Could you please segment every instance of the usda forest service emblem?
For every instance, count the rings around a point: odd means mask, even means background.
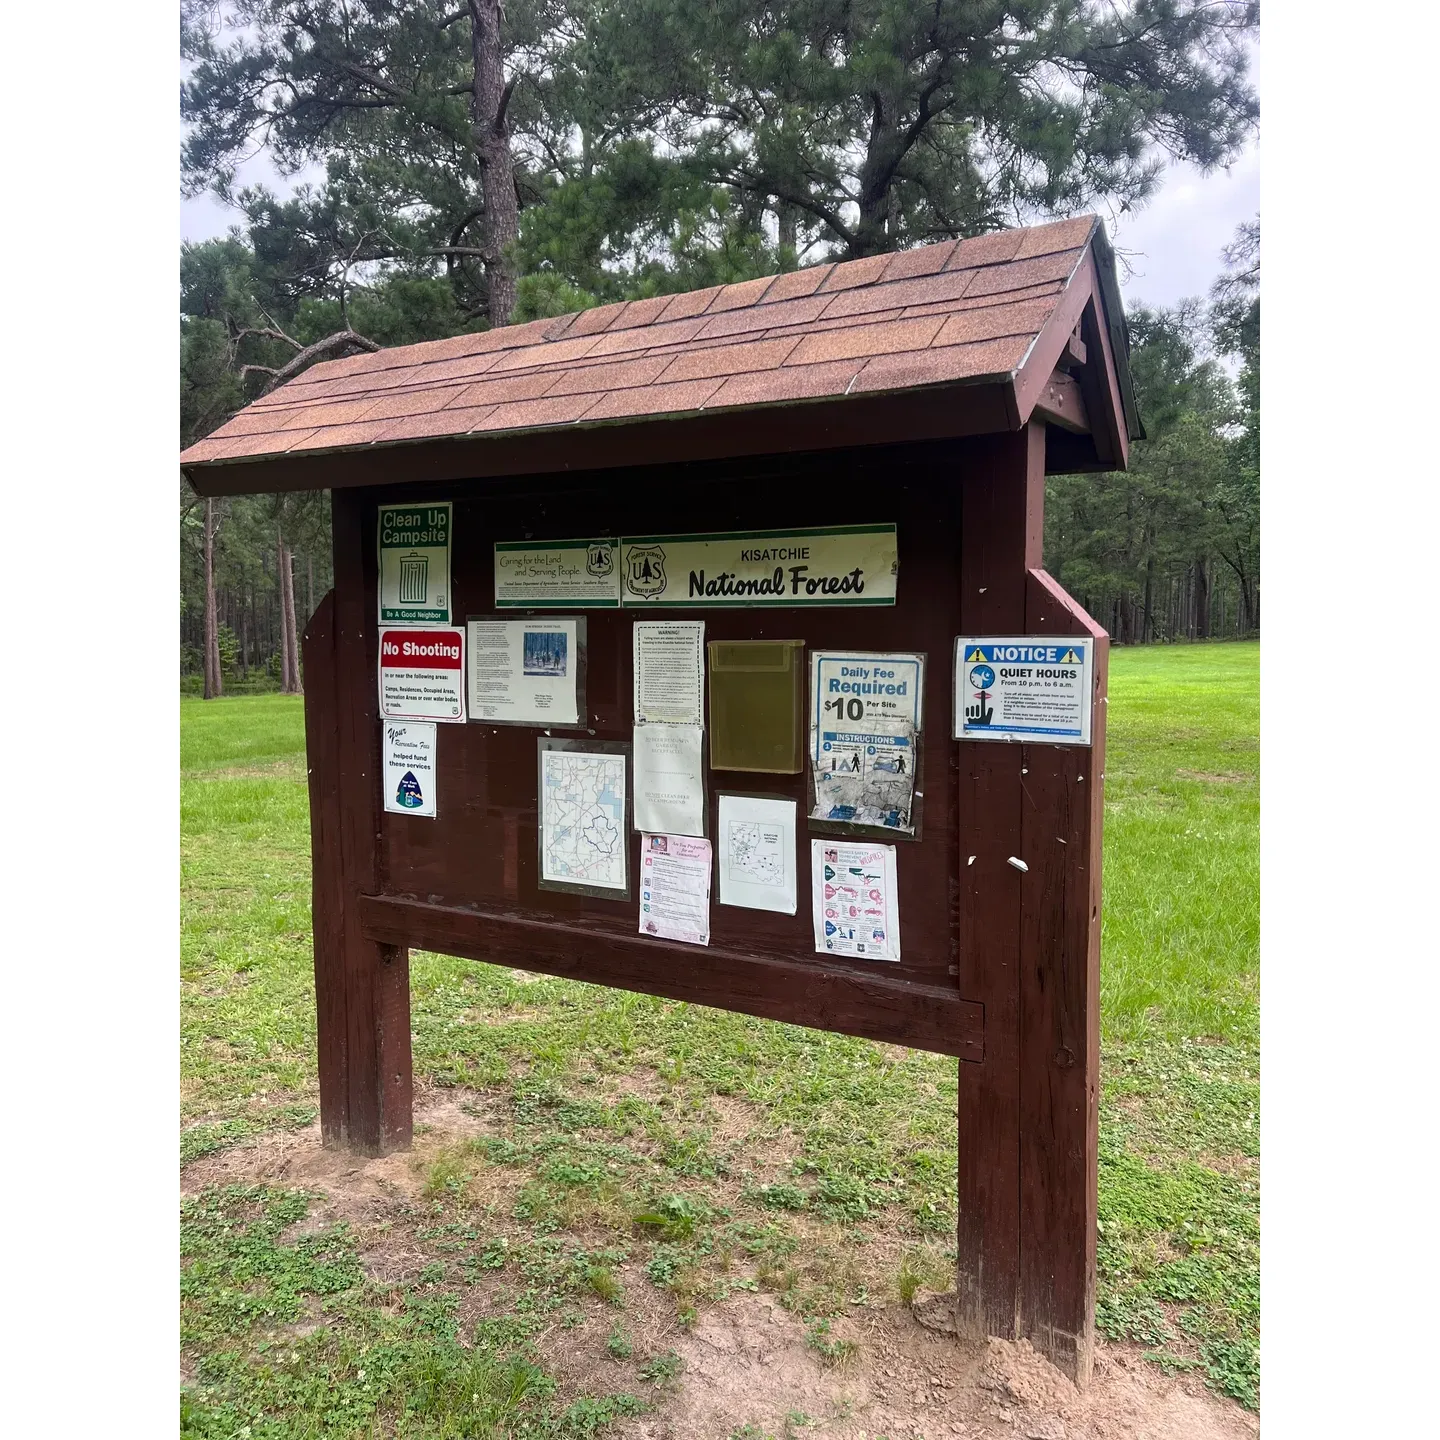
[[[664,565],[664,550],[658,546],[631,547],[628,552],[626,582],[630,593],[645,598],[650,598],[663,592],[667,583]]]

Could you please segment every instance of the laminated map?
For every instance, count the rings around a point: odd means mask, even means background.
[[[541,750],[540,823],[541,877],[546,882],[627,891],[626,760],[625,754],[564,749]]]

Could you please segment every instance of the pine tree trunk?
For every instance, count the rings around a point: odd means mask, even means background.
[[[1198,639],[1209,639],[1211,631],[1211,592],[1210,577],[1206,561],[1203,557],[1196,560],[1196,631]]]
[[[205,699],[218,698],[223,692],[223,683],[219,661],[217,613],[214,574],[215,504],[212,497],[205,500],[203,560],[204,566],[204,626],[203,630],[204,672],[203,694]]]
[[[303,686],[300,672],[299,651],[299,632],[295,596],[293,554],[286,545],[283,549],[283,573],[284,621],[287,631],[287,643],[290,665],[288,693],[303,694]]]
[[[307,615],[306,624],[308,625],[309,618],[313,616],[315,608],[314,571],[314,560],[313,553],[307,555]]]
[[[516,282],[512,249],[518,237],[518,208],[507,120],[502,108],[509,100],[504,77],[500,28],[503,9],[501,0],[467,0],[471,21],[473,76],[471,113],[472,137],[479,167],[484,208],[483,223],[487,255],[485,263],[489,288],[489,317],[492,328],[509,325],[516,298]]]
[[[290,651],[290,629],[286,614],[286,593],[285,578],[287,571],[287,554],[282,532],[277,528],[276,571],[277,593],[279,617],[281,670],[281,691],[286,694],[293,693],[291,681],[292,671],[292,659]]]
[[[288,694],[301,693],[298,662],[298,650],[293,578],[293,557],[283,538],[283,534],[277,530],[278,584],[280,607],[282,692]]]
[[[776,209],[778,236],[778,246],[780,253],[780,267],[782,272],[796,269],[798,265],[798,222],[799,212],[796,206],[780,201]]]
[[[1143,625],[1142,639],[1144,643],[1152,643],[1154,638],[1153,611],[1152,610],[1155,561],[1152,555],[1147,562],[1145,579]]]

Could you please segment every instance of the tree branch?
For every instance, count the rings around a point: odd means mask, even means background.
[[[279,369],[254,365],[242,367],[242,376],[251,371],[268,374],[272,377],[264,386],[261,393],[265,394],[293,378],[311,364],[332,356],[335,352],[353,349],[373,353],[380,351],[382,347],[378,343],[351,330],[347,329],[335,333],[306,347]]]

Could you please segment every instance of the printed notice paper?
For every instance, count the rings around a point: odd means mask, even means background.
[[[1092,638],[1056,640],[1052,637],[959,638],[956,643],[954,683],[954,738],[968,740],[998,739],[1087,746],[1091,744],[1092,688],[1094,642]]]
[[[468,617],[470,718],[483,721],[566,726],[580,724],[577,685],[580,664],[578,621],[574,618],[514,620]]]
[[[759,798],[722,794],[718,798],[719,903],[794,915],[797,909],[796,856],[796,802],[788,799]]]
[[[703,722],[704,667],[704,621],[700,622],[637,622],[633,628],[634,718],[636,723],[663,722],[699,725]]]
[[[384,629],[380,630],[378,675],[381,719],[415,719],[464,722],[464,634],[457,629]]]
[[[450,625],[450,547],[453,524],[452,504],[446,503],[379,507],[377,527],[379,624]]]
[[[894,846],[812,839],[812,909],[817,953],[893,961],[901,959],[896,878],[896,850]]]
[[[625,824],[626,763],[624,753],[542,748],[540,752],[540,856],[542,881],[585,889],[628,891],[627,859],[629,840]]]
[[[923,720],[924,657],[916,654],[814,651],[811,657],[810,748],[815,801],[811,818],[833,822],[872,825],[913,833],[912,800],[915,781],[916,737]]]
[[[621,600],[617,542],[610,538],[545,542],[498,542],[494,547],[495,600],[497,608],[617,608]]]
[[[708,945],[710,929],[709,912],[712,852],[709,840],[666,834],[643,834],[641,856],[639,933],[699,945]]]
[[[399,722],[387,721],[382,723],[383,779],[384,809],[391,812],[432,818],[436,816],[435,767],[437,726],[432,722]]]
[[[705,799],[702,762],[703,727],[696,725],[646,724],[634,728],[634,829],[690,836],[702,836],[705,828]]]

